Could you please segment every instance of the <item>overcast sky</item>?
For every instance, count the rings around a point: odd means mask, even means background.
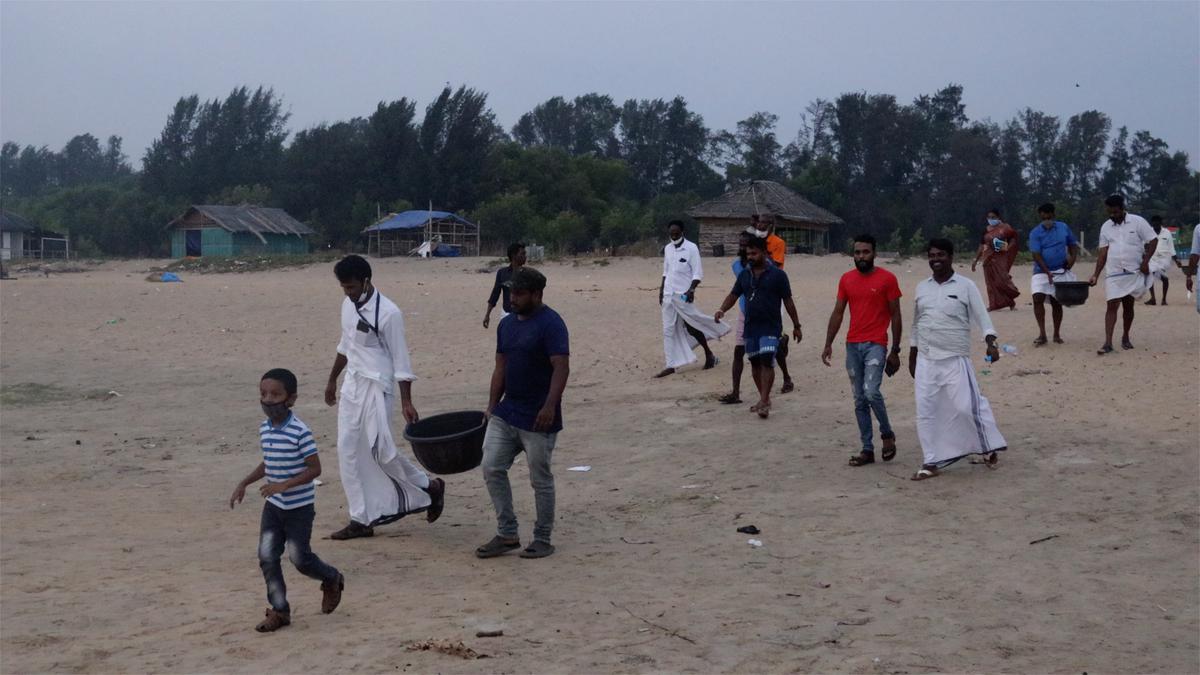
[[[616,100],[684,96],[712,129],[730,128],[757,109],[780,115],[779,136],[785,144],[796,132],[800,112],[809,101],[852,91],[895,94],[903,103],[952,82],[964,85],[968,116],[1003,121],[1028,106],[1065,118],[1091,108],[1108,113],[1116,126],[1149,130],[1190,155],[1194,167],[1200,158],[1200,2],[746,3],[261,3],[239,2],[69,3],[4,1],[0,3],[0,138],[59,149],[73,134],[120,135],[135,166],[179,96],[223,97],[238,84],[273,86],[291,113],[291,130],[370,114],[378,101],[410,96],[422,109],[447,82],[482,89],[504,128],[547,97],[601,92]]]

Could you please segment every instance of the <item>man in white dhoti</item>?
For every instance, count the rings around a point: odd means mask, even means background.
[[[397,306],[373,288],[370,264],[360,256],[350,255],[338,262],[333,270],[346,296],[341,308],[341,337],[325,394],[327,405],[338,405],[338,454],[341,479],[347,497],[350,523],[330,536],[334,541],[372,536],[374,526],[392,522],[412,513],[426,511],[428,523],[436,520],[443,510],[444,482],[439,478],[431,479],[397,449],[391,426],[395,400],[394,383],[398,382],[403,416],[409,424],[419,419],[411,398],[411,382],[415,380],[405,339],[403,317]],[[338,396],[337,379],[345,369],[345,377]]]
[[[654,377],[660,378],[675,373],[676,369],[698,361],[693,351],[696,346],[702,347],[705,354],[705,370],[716,366],[717,359],[707,344],[708,339],[720,338],[732,331],[731,327],[703,313],[694,305],[695,291],[703,277],[700,253],[696,245],[683,237],[683,222],[674,219],[668,226],[670,241],[664,248],[663,274],[659,298],[662,314],[664,347],[666,367]]]
[[[995,331],[978,287],[969,279],[953,271],[953,243],[945,239],[933,239],[927,247],[928,263],[934,275],[917,285],[908,367],[915,382],[918,438],[923,452],[923,465],[911,479],[924,480],[939,475],[940,469],[968,455],[981,454],[986,465],[994,467],[998,461],[997,452],[1007,449],[1005,440],[998,430],[989,402],[980,392],[970,359],[972,324],[984,333],[988,356],[993,363],[999,359]]]
[[[1112,339],[1116,321],[1118,307],[1123,307],[1123,327],[1122,348],[1128,350],[1135,348],[1130,339],[1130,331],[1134,318],[1135,300],[1145,294],[1151,280],[1149,264],[1158,243],[1156,233],[1145,219],[1125,211],[1124,196],[1114,194],[1105,199],[1105,205],[1110,218],[1100,228],[1097,264],[1089,283],[1095,287],[1103,270],[1108,266],[1105,284],[1107,304],[1105,322],[1105,342],[1097,353],[1103,355],[1113,352]]]
[[[1153,306],[1158,304],[1155,293],[1155,281],[1162,280],[1162,307],[1167,305],[1167,295],[1169,287],[1168,273],[1172,266],[1179,266],[1176,256],[1173,234],[1170,229],[1163,226],[1163,220],[1160,215],[1151,216],[1150,223],[1157,236],[1157,243],[1154,253],[1149,262],[1149,278],[1148,282],[1150,298],[1145,304]]]
[[[1038,209],[1039,224],[1034,226],[1029,235],[1028,245],[1034,261],[1034,270],[1031,281],[1031,289],[1034,306],[1034,314],[1039,330],[1039,335],[1034,342],[1035,346],[1045,346],[1048,342],[1045,323],[1045,304],[1048,299],[1051,305],[1054,343],[1062,345],[1061,328],[1064,307],[1057,301],[1054,283],[1059,282],[1075,282],[1077,278],[1072,270],[1079,252],[1079,245],[1067,224],[1055,219],[1055,206],[1051,203],[1044,203]]]

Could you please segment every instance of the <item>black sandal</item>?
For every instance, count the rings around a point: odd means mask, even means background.
[[[732,392],[721,396],[717,399],[720,403],[725,404],[738,404],[742,403],[740,396]]]
[[[333,540],[346,540],[358,538],[372,537],[374,533],[372,527],[360,524],[352,520],[347,526],[331,534],[329,538]]]
[[[848,464],[855,467],[875,463],[874,452],[863,451],[858,454],[851,457]]]
[[[511,540],[504,539],[497,535],[485,545],[478,547],[475,551],[475,555],[479,558],[490,558],[499,556],[515,549],[520,548],[519,540],[515,539]]]
[[[521,558],[529,559],[546,557],[554,553],[555,547],[549,543],[535,540],[530,546],[526,548],[519,554]]]

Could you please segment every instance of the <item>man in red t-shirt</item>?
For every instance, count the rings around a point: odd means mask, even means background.
[[[822,359],[826,366],[831,366],[832,344],[840,329],[846,306],[850,305],[851,319],[847,337],[846,369],[851,381],[855,410],[863,450],[850,458],[850,466],[861,466],[875,462],[871,414],[872,409],[879,423],[883,448],[882,459],[889,462],[896,454],[895,436],[890,425],[880,387],[884,372],[890,377],[899,369],[902,322],[899,301],[901,294],[895,274],[874,265],[876,241],[871,235],[855,236],[853,257],[856,269],[845,273],[839,281],[835,307],[830,316]],[[887,331],[890,324],[893,345],[887,350]]]

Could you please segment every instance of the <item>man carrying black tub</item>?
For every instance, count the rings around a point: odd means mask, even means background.
[[[567,327],[559,315],[542,302],[546,279],[539,271],[522,266],[514,272],[509,284],[513,313],[503,318],[498,325],[496,360],[491,380],[488,410],[488,427],[484,441],[482,466],[485,482],[497,515],[497,533],[489,542],[476,549],[476,556],[482,558],[496,557],[520,547],[518,524],[513,508],[508,471],[518,454],[524,450],[535,496],[536,518],[532,543],[519,554],[523,558],[543,558],[555,552],[551,542],[555,502],[554,483],[550,465],[557,434],[562,428],[561,400],[569,374],[569,344]]]

